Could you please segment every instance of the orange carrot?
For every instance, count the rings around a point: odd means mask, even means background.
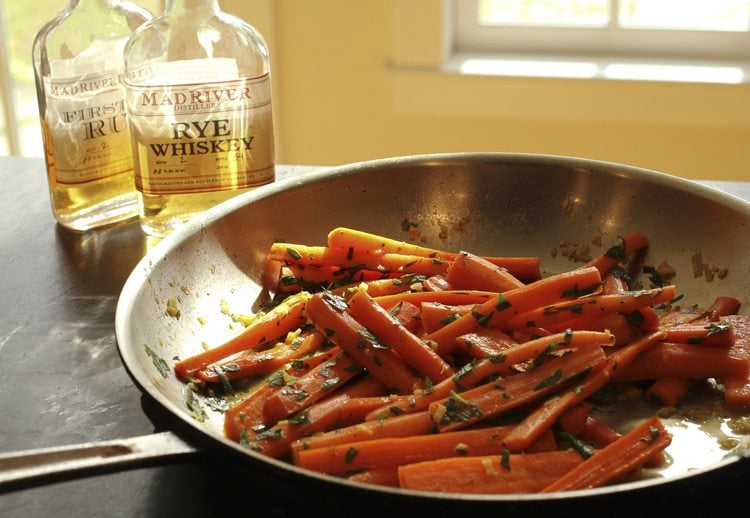
[[[506,270],[495,265],[486,259],[468,252],[461,252],[450,264],[445,275],[446,281],[455,289],[469,289],[501,292],[521,287],[523,283]]]
[[[270,457],[281,458],[289,455],[291,442],[313,433],[320,432],[351,424],[344,419],[348,416],[342,414],[341,410],[349,401],[383,393],[386,389],[380,382],[370,376],[364,376],[350,382],[329,395],[298,413],[271,426],[258,426],[259,433],[252,434],[246,431],[249,447]],[[247,422],[247,408],[243,411],[243,416]]]
[[[662,378],[655,381],[646,391],[646,395],[654,397],[660,400],[663,405],[670,407],[676,406],[683,397],[687,394],[694,384],[695,380],[691,380],[672,378]]]
[[[196,355],[177,362],[174,367],[178,377],[185,378],[195,371],[245,350],[253,349],[271,343],[275,339],[294,331],[306,322],[305,308],[310,295],[306,292],[302,292],[286,299],[277,306],[254,319],[239,335],[220,345]]]
[[[311,369],[331,358],[331,353],[325,352],[316,355],[301,362],[292,363],[289,367],[274,372],[262,383],[245,398],[234,405],[225,413],[224,430],[227,437],[237,442],[252,443],[260,431],[265,430],[274,423],[265,414],[265,403],[269,397],[284,386],[288,379],[303,375]]]
[[[416,305],[420,305],[425,302],[435,302],[450,305],[480,304],[488,301],[496,299],[498,293],[490,292],[467,290],[444,290],[442,291],[427,291],[407,292],[383,296],[376,296],[375,298],[378,303],[384,307],[391,307],[402,301],[409,302]]]
[[[639,250],[645,249],[649,244],[648,238],[643,234],[639,232],[632,232],[620,238],[620,242],[610,247],[606,251],[587,263],[587,266],[594,266],[601,272],[603,276],[607,274],[614,268],[630,257]]]
[[[393,351],[380,343],[376,337],[346,312],[347,305],[343,298],[322,291],[312,296],[307,303],[306,313],[312,323],[333,342],[378,379],[391,389],[399,393],[410,393],[422,382],[414,375],[410,366]]]
[[[706,311],[707,315],[706,316],[709,321],[714,322],[720,320],[722,317],[735,314],[739,310],[740,302],[737,298],[729,296],[718,296],[714,301],[712,305]]]
[[[619,368],[614,375],[614,380],[621,381],[654,380],[664,378],[703,379],[715,377],[722,378],[733,375],[737,376],[746,375],[748,368],[747,361],[732,356],[731,350],[697,345],[663,342],[645,352],[630,365]]]
[[[426,390],[406,396],[401,396],[383,408],[372,412],[366,419],[378,419],[386,416],[421,411],[434,402],[448,397],[452,391],[462,391],[475,386],[490,375],[506,375],[512,373],[516,364],[537,358],[543,358],[549,353],[559,348],[611,346],[614,342],[614,338],[609,332],[573,331],[548,335],[511,346],[495,356],[469,363],[462,368],[453,376]]]
[[[616,441],[600,450],[577,466],[543,489],[543,493],[586,489],[600,487],[625,475],[637,469],[667,447],[671,442],[671,438],[658,417],[654,416],[648,419]]]
[[[573,435],[580,435],[585,428],[590,412],[590,405],[586,403],[580,403],[569,408],[558,418],[557,423],[562,430]]]
[[[341,444],[304,450],[299,452],[296,461],[299,466],[318,472],[333,474],[368,469],[402,465],[448,457],[500,454],[503,449],[501,441],[509,427],[499,427],[483,428],[446,433],[418,435],[414,436],[382,438]]]
[[[590,443],[599,448],[601,448],[613,442],[621,437],[622,435],[600,419],[588,415],[583,429],[580,433],[580,438]]]
[[[405,489],[446,493],[489,494],[537,493],[583,462],[582,456],[572,450],[523,454],[449,458],[423,462],[399,467],[400,486]]]
[[[312,449],[332,446],[352,442],[390,437],[404,437],[427,434],[433,430],[433,425],[428,412],[422,412],[405,415],[400,415],[380,420],[371,420],[303,438],[298,439],[291,444],[292,455],[296,463],[300,452]]]
[[[469,355],[477,359],[490,358],[497,358],[503,351],[517,343],[512,337],[500,330],[495,328],[479,328],[475,332],[457,337],[457,344]]]
[[[401,241],[362,231],[343,227],[332,229],[328,234],[327,243],[329,247],[350,249],[372,253],[392,253],[440,259],[452,262],[458,254]],[[482,256],[487,260],[499,267],[505,268],[514,276],[524,281],[531,281],[539,279],[539,257],[492,257]]]
[[[750,317],[743,315],[731,315],[724,318],[734,327],[736,337],[735,342],[729,350],[729,354],[735,359],[739,361],[744,361],[746,366],[745,372],[735,373],[726,376],[724,380],[724,398],[725,402],[728,406],[737,408],[750,407]]]
[[[597,295],[585,297],[574,300],[561,302],[550,305],[540,305],[507,321],[506,326],[513,329],[522,329],[526,327],[544,327],[564,324],[578,318],[609,313],[631,313],[644,307],[648,307],[668,302],[675,298],[676,288],[673,284],[666,287],[607,295]]]
[[[206,382],[218,383],[223,379],[234,380],[275,371],[294,359],[301,358],[318,350],[324,339],[321,333],[315,331],[307,333],[290,333],[285,341],[268,350],[258,351],[252,351],[245,355],[201,369],[195,372],[196,377]]]
[[[366,415],[376,409],[380,408],[384,405],[388,404],[390,400],[390,396],[382,395],[384,396],[366,396],[353,398],[349,398],[340,404],[338,411],[341,422],[347,425],[361,422],[365,420]]]
[[[428,378],[435,383],[448,377],[453,373],[453,369],[431,348],[402,325],[371,298],[365,290],[359,290],[348,299],[348,312],[361,324],[377,337],[381,344],[395,351],[414,369],[422,376]]]
[[[363,369],[355,360],[339,349],[335,348],[330,351],[333,357],[310,370],[302,376],[295,379],[267,398],[264,409],[266,415],[272,422],[276,422],[304,409],[333,391],[360,373]]]
[[[434,332],[428,334],[424,338],[436,342],[438,355],[445,356],[456,348],[455,339],[459,336],[472,332],[480,326],[496,327],[520,313],[542,305],[552,304],[565,299],[577,298],[583,293],[588,293],[600,288],[601,277],[598,270],[592,267],[579,269],[551,276],[513,290],[502,293],[483,303],[471,312],[462,316]]]
[[[694,344],[710,347],[728,348],[732,346],[735,340],[733,326],[727,321],[713,321],[706,324],[701,324],[693,323],[676,325],[665,328],[666,335],[664,341],[681,343]]]
[[[426,278],[422,283],[424,289],[430,291],[439,291],[452,290],[453,288],[447,281],[444,276],[440,275],[433,275]]]
[[[476,304],[453,305],[449,305],[438,302],[427,301],[421,303],[421,311],[420,315],[424,331],[428,333],[435,331],[466,313],[470,312]]]
[[[549,399],[536,408],[517,425],[513,429],[505,439],[505,444],[511,452],[521,451],[528,446],[555,423],[566,410],[582,402],[609,382],[614,372],[632,363],[646,351],[653,348],[663,337],[664,332],[654,332],[636,341],[617,349],[607,357],[605,368],[595,369],[589,372],[587,376],[557,396]]]
[[[483,420],[525,405],[559,390],[602,366],[606,360],[603,350],[599,347],[587,347],[570,350],[561,356],[547,358],[533,369],[498,380],[483,384],[459,394],[455,392],[445,399],[430,404],[429,411],[438,429],[443,432],[461,429]]]

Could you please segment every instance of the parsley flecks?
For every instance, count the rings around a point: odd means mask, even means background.
[[[381,342],[378,336],[366,328],[363,328],[357,333],[362,337],[366,343],[370,345],[375,349],[389,349],[389,347]]]
[[[331,307],[340,312],[344,312],[349,307],[346,301],[342,296],[335,295],[329,292],[325,292],[323,295],[323,300]]]
[[[625,240],[621,237],[619,237],[619,242],[608,249],[604,254],[604,256],[610,258],[620,260],[624,260],[626,257]]]
[[[551,375],[539,382],[534,388],[534,390],[540,390],[551,386],[558,382],[562,377],[562,370],[558,369]]]
[[[460,317],[460,313],[452,313],[440,320],[440,323],[446,325],[454,321]]]
[[[511,468],[510,463],[510,451],[506,448],[504,448],[501,455],[500,465],[502,469],[507,470],[505,471],[510,471]]]
[[[283,430],[280,428],[274,427],[259,433],[255,437],[256,440],[275,439],[281,439],[284,437]]]
[[[440,420],[442,424],[447,424],[453,422],[463,422],[472,420],[483,415],[481,411],[475,404],[468,401],[458,395],[455,391],[451,391],[450,396],[443,405],[446,410]]]
[[[495,310],[500,311],[510,308],[512,305],[504,296],[502,293],[499,293],[497,297],[497,301],[495,305]]]
[[[577,284],[572,287],[568,289],[563,291],[561,295],[562,298],[577,298],[595,293],[601,286],[603,283],[599,282],[591,285],[580,288]]]
[[[358,453],[357,449],[353,447],[351,447],[346,451],[344,459],[346,464],[350,464],[354,459]]]
[[[472,309],[472,314],[477,321],[480,326],[486,327],[494,314],[494,311],[486,315]]]
[[[656,427],[652,426],[649,426],[648,430],[649,434],[649,437],[647,437],[641,438],[641,441],[647,444],[652,444],[658,438],[660,434],[660,430]]]
[[[167,378],[170,371],[170,369],[166,361],[162,358],[152,349],[148,345],[144,344],[144,348],[147,354],[151,359],[153,364],[162,377]]]
[[[302,256],[296,249],[289,247],[287,249],[287,253],[295,260],[299,260],[303,257]]]

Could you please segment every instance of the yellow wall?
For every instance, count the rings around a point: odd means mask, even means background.
[[[223,8],[251,22],[267,37],[271,54],[277,141],[277,158],[280,163],[331,165],[399,155],[464,151],[499,151],[558,154],[621,162],[697,179],[750,180],[750,84],[731,85],[463,76],[441,72],[443,0],[222,0]]]

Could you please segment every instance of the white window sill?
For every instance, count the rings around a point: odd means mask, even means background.
[[[738,84],[750,82],[750,63],[738,62],[668,61],[577,56],[565,57],[526,56],[520,55],[495,55],[462,53],[453,55],[443,64],[445,72],[465,75],[591,79],[649,81],[724,84]]]

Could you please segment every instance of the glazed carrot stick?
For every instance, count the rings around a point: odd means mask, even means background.
[[[735,359],[739,361],[744,361],[747,367],[744,373],[735,373],[728,375],[724,378],[724,400],[727,405],[734,408],[743,408],[750,407],[750,318],[746,315],[731,315],[725,317],[735,330],[736,338],[735,342],[729,350],[729,354]]]
[[[512,337],[500,330],[495,328],[479,328],[475,332],[457,337],[457,343],[462,350],[472,357],[477,359],[490,358],[497,358],[503,351],[512,346],[517,345],[517,342]]]
[[[325,351],[307,359],[303,362],[294,362],[290,365],[273,373],[245,398],[232,406],[225,414],[224,429],[226,436],[234,441],[248,443],[254,440],[257,433],[268,428],[272,423],[265,414],[265,403],[270,396],[284,386],[288,379],[303,375],[311,369],[323,362],[331,358],[331,354]]]
[[[393,253],[441,259],[452,261],[456,258],[457,254],[443,250],[426,247],[412,243],[401,241],[362,231],[343,227],[332,229],[328,234],[327,243],[329,247],[333,247],[368,251],[374,253],[379,251],[383,253]],[[492,257],[482,256],[487,260],[498,266],[505,268],[514,276],[524,281],[530,281],[539,279],[539,259],[535,257]]]
[[[612,379],[613,373],[633,363],[647,351],[654,348],[664,336],[664,332],[654,332],[636,341],[617,349],[606,358],[605,368],[593,369],[584,377],[558,395],[545,401],[536,408],[511,430],[505,440],[506,447],[512,452],[518,452],[526,448],[555,423],[565,411],[580,403],[600,389]]]
[[[503,449],[501,440],[509,427],[499,427],[483,428],[446,433],[374,439],[304,450],[299,452],[296,461],[299,466],[318,472],[332,474],[359,470],[402,465],[448,457],[500,454]]]
[[[712,305],[706,311],[707,315],[706,316],[708,320],[712,322],[720,320],[721,317],[736,314],[741,305],[739,299],[729,296],[718,296],[714,301]]]
[[[302,376],[298,377],[267,398],[264,409],[265,414],[272,422],[276,422],[304,409],[333,391],[363,371],[363,367],[347,354],[335,348],[330,351],[333,357],[310,370]]]
[[[437,302],[427,301],[421,303],[421,312],[420,317],[422,322],[422,326],[425,332],[430,333],[440,328],[461,316],[463,314],[470,312],[476,304],[450,305]]]
[[[388,312],[395,320],[397,322],[413,333],[421,330],[421,309],[412,303],[406,302],[401,302],[390,308],[385,308]],[[369,286],[368,288],[368,295],[369,293]]]
[[[383,308],[373,300],[365,290],[359,290],[348,299],[348,312],[362,325],[377,336],[381,344],[395,351],[414,369],[422,376],[428,378],[433,382],[438,382],[450,376],[454,371],[432,348],[403,326]]]
[[[606,295],[597,295],[585,297],[570,301],[565,301],[548,305],[539,306],[513,317],[506,322],[506,326],[513,329],[522,329],[530,326],[535,327],[542,327],[560,325],[577,318],[616,312],[623,313],[631,313],[644,307],[648,307],[668,302],[676,297],[676,288],[673,284],[660,288]]]
[[[497,298],[497,293],[471,290],[446,290],[442,291],[427,291],[407,292],[390,295],[380,296],[374,296],[377,302],[384,307],[391,307],[402,301],[409,302],[416,305],[419,305],[425,302],[435,302],[450,305],[480,304]]]
[[[428,390],[405,396],[401,396],[383,408],[372,412],[366,419],[377,419],[387,416],[420,411],[428,407],[433,402],[449,397],[452,391],[462,391],[475,386],[490,375],[506,375],[512,373],[515,365],[537,358],[543,358],[546,354],[559,348],[611,346],[614,342],[614,336],[605,332],[581,331],[572,331],[545,336],[509,347],[496,356],[468,363],[453,376],[436,384]]]
[[[613,245],[604,252],[587,263],[587,266],[595,266],[604,276],[614,268],[633,255],[636,251],[644,249],[649,245],[649,240],[645,235],[639,232],[631,232],[620,239],[620,242]]]
[[[663,405],[670,407],[676,406],[679,402],[690,390],[694,384],[694,380],[690,380],[674,378],[662,378],[655,381],[646,391],[646,395],[654,397],[661,401]]]
[[[239,335],[218,346],[196,355],[177,362],[174,367],[178,377],[185,378],[195,371],[245,350],[253,349],[271,343],[276,338],[284,336],[302,326],[306,322],[305,307],[310,296],[308,292],[301,292],[286,299],[277,306],[253,320]]]
[[[658,417],[653,416],[614,442],[599,451],[546,487],[541,492],[545,493],[586,489],[600,487],[616,479],[637,469],[667,447],[671,442],[671,438]]]
[[[746,375],[748,368],[747,361],[732,356],[731,351],[727,349],[688,344],[671,343],[663,342],[645,352],[630,365],[621,367],[614,375],[614,380],[621,381],[654,380],[664,378],[701,379],[716,377],[721,378]]]
[[[705,324],[700,324],[694,323],[674,325],[665,329],[666,334],[665,341],[671,342],[693,344],[709,347],[728,348],[732,346],[734,342],[734,330],[730,323],[726,321],[715,321]]]
[[[468,252],[461,252],[451,263],[445,274],[446,281],[455,289],[469,289],[502,292],[521,287],[524,283],[502,268],[495,265],[486,259]]]
[[[440,275],[433,275],[428,277],[424,280],[422,284],[424,289],[430,291],[437,291],[452,290],[453,288],[447,281],[444,276]]]
[[[580,435],[583,431],[585,429],[586,423],[590,415],[590,405],[584,402],[572,406],[559,416],[557,423],[562,430],[573,435]]]
[[[583,429],[580,433],[580,438],[590,443],[599,448],[601,448],[613,442],[621,437],[622,435],[600,419],[588,415]]]
[[[513,290],[500,294],[485,302],[468,314],[464,315],[434,332],[428,334],[424,338],[437,343],[437,353],[444,357],[456,348],[455,341],[457,337],[474,331],[480,326],[496,327],[520,313],[542,305],[550,304],[566,299],[577,298],[583,293],[588,293],[600,287],[601,277],[598,270],[592,267],[579,269],[551,276]]]
[[[551,394],[604,365],[606,360],[603,350],[599,347],[587,347],[573,350],[559,357],[550,357],[533,369],[475,387],[460,394],[454,393],[447,398],[430,404],[429,411],[439,431],[444,432],[462,429],[486,419],[520,407]]]
[[[313,433],[320,432],[351,424],[344,419],[349,416],[342,414],[341,409],[351,400],[384,393],[385,387],[378,381],[370,376],[364,376],[350,382],[329,395],[298,413],[271,426],[262,426],[262,430],[258,433],[246,432],[248,445],[253,449],[273,458],[287,457],[290,452],[290,446],[292,442]],[[264,412],[263,416],[268,419]]]
[[[448,458],[422,462],[399,467],[400,486],[405,489],[448,493],[491,494],[537,493],[583,462],[582,456],[572,450],[522,454]]]
[[[316,331],[298,334],[290,332],[286,340],[270,349],[261,351],[252,351],[245,355],[201,369],[195,372],[196,377],[206,382],[219,383],[224,378],[230,380],[239,379],[275,371],[294,359],[301,358],[318,350],[325,339],[323,335]]]
[[[405,415],[400,415],[380,420],[371,420],[303,438],[291,442],[291,453],[296,462],[300,452],[312,449],[332,446],[352,442],[390,437],[404,437],[428,434],[433,431],[433,425],[428,412],[422,412]]]
[[[367,414],[389,403],[392,397],[385,395],[381,396],[366,396],[353,398],[349,398],[345,401],[341,403],[337,410],[340,416],[340,421],[346,425],[357,423],[364,421]]]
[[[395,392],[405,394],[411,392],[423,382],[414,374],[410,366],[392,350],[380,343],[376,337],[346,312],[347,305],[344,299],[325,292],[314,294],[307,302],[306,313],[311,322],[334,343],[340,347],[359,364],[365,368],[374,376]]]

